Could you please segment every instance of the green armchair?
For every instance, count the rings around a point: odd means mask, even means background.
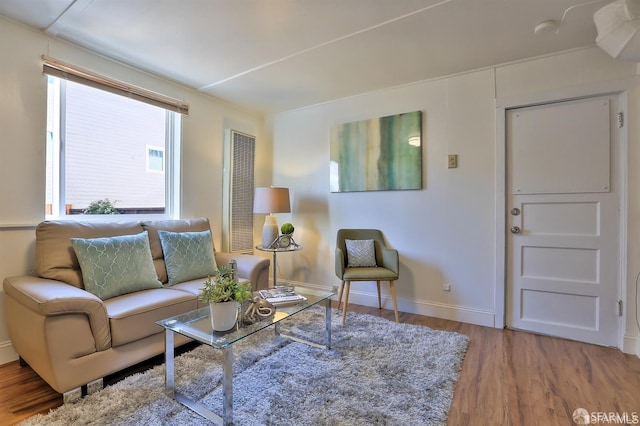
[[[379,308],[381,307],[380,281],[389,281],[391,298],[393,302],[396,322],[399,322],[399,318],[394,281],[399,278],[399,259],[397,250],[386,247],[381,230],[374,229],[340,229],[337,233],[335,256],[335,274],[341,281],[338,297],[338,310],[341,306],[343,291],[345,295],[342,323],[345,324],[351,281],[375,281],[377,285]],[[374,256],[375,260],[367,261],[360,258],[355,263],[355,255],[350,264],[347,246],[347,240],[352,240],[348,243],[352,246],[352,255],[353,251],[354,240],[373,240],[374,253],[365,253],[364,257]],[[365,266],[352,266],[357,265],[367,265]]]

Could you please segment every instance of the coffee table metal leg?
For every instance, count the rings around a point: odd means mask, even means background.
[[[327,299],[325,303],[325,339],[324,344],[314,342],[304,337],[290,334],[287,332],[282,332],[279,326],[280,322],[275,324],[275,334],[282,337],[301,343],[314,347],[322,349],[330,349],[331,343],[331,300]]]
[[[223,421],[225,425],[230,425],[233,421],[233,353],[231,347],[227,347],[223,350],[224,354],[223,377]]]
[[[175,358],[174,339],[174,332],[166,328],[165,333],[165,384],[166,394],[193,411],[217,425],[231,425],[233,422],[233,410],[232,406],[233,394],[232,388],[233,360],[232,348],[224,348],[223,383],[223,416],[221,417],[194,401],[175,390],[175,373],[174,362]]]
[[[330,349],[331,343],[331,300],[329,297],[325,302],[325,317],[326,321],[325,336],[325,343],[326,349]]]
[[[170,397],[174,397],[175,388],[174,377],[174,332],[166,328],[165,333],[165,386],[166,392]]]

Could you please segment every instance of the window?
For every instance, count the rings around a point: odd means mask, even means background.
[[[163,108],[83,84],[49,75],[48,80],[47,127],[47,171],[46,214],[51,217],[61,217],[80,214],[103,214],[110,210],[99,207],[105,205],[114,207],[122,214],[160,215],[171,218],[178,209],[174,202],[180,198],[172,189],[177,188],[180,114]]]

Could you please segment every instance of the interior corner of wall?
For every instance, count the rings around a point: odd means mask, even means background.
[[[5,364],[9,362],[14,361],[18,359],[18,355],[13,348],[11,341],[0,342],[0,365]]]
[[[624,335],[621,349],[623,353],[628,354],[635,355],[640,358],[640,334],[632,335],[628,332],[624,334]]]

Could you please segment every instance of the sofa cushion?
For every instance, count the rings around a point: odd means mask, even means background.
[[[137,234],[143,231],[142,225],[138,222],[87,222],[65,221],[46,221],[40,223],[36,229],[36,243],[35,248],[36,272],[39,277],[61,281],[79,288],[83,288],[83,281],[79,263],[71,244],[70,238],[74,237],[83,238],[90,238]]]
[[[98,238],[71,238],[71,244],[76,254],[81,268],[85,289],[104,300],[120,295],[137,291],[153,288],[161,288],[162,284],[158,279],[151,256],[147,231],[138,234]]]
[[[112,298],[104,302],[106,307],[110,325],[112,346],[117,347],[162,332],[163,328],[155,324],[155,322],[196,309],[197,305],[195,296],[186,292],[167,288],[145,290]]]
[[[195,279],[179,283],[172,286],[171,289],[183,291],[189,293],[195,297],[198,297],[204,284],[205,279],[201,278],[199,279]]]
[[[162,245],[168,278],[168,284],[172,285],[193,279],[206,277],[214,274],[217,268],[214,257],[213,244],[210,230],[198,232],[173,232],[162,230],[158,230],[158,234]]]
[[[173,232],[196,232],[210,230],[209,219],[202,217],[201,218],[177,220],[143,221],[142,224],[143,229],[147,230],[149,234],[149,239],[152,256],[158,277],[162,283],[167,283],[168,279],[161,242],[158,234],[158,230],[163,230]]]

